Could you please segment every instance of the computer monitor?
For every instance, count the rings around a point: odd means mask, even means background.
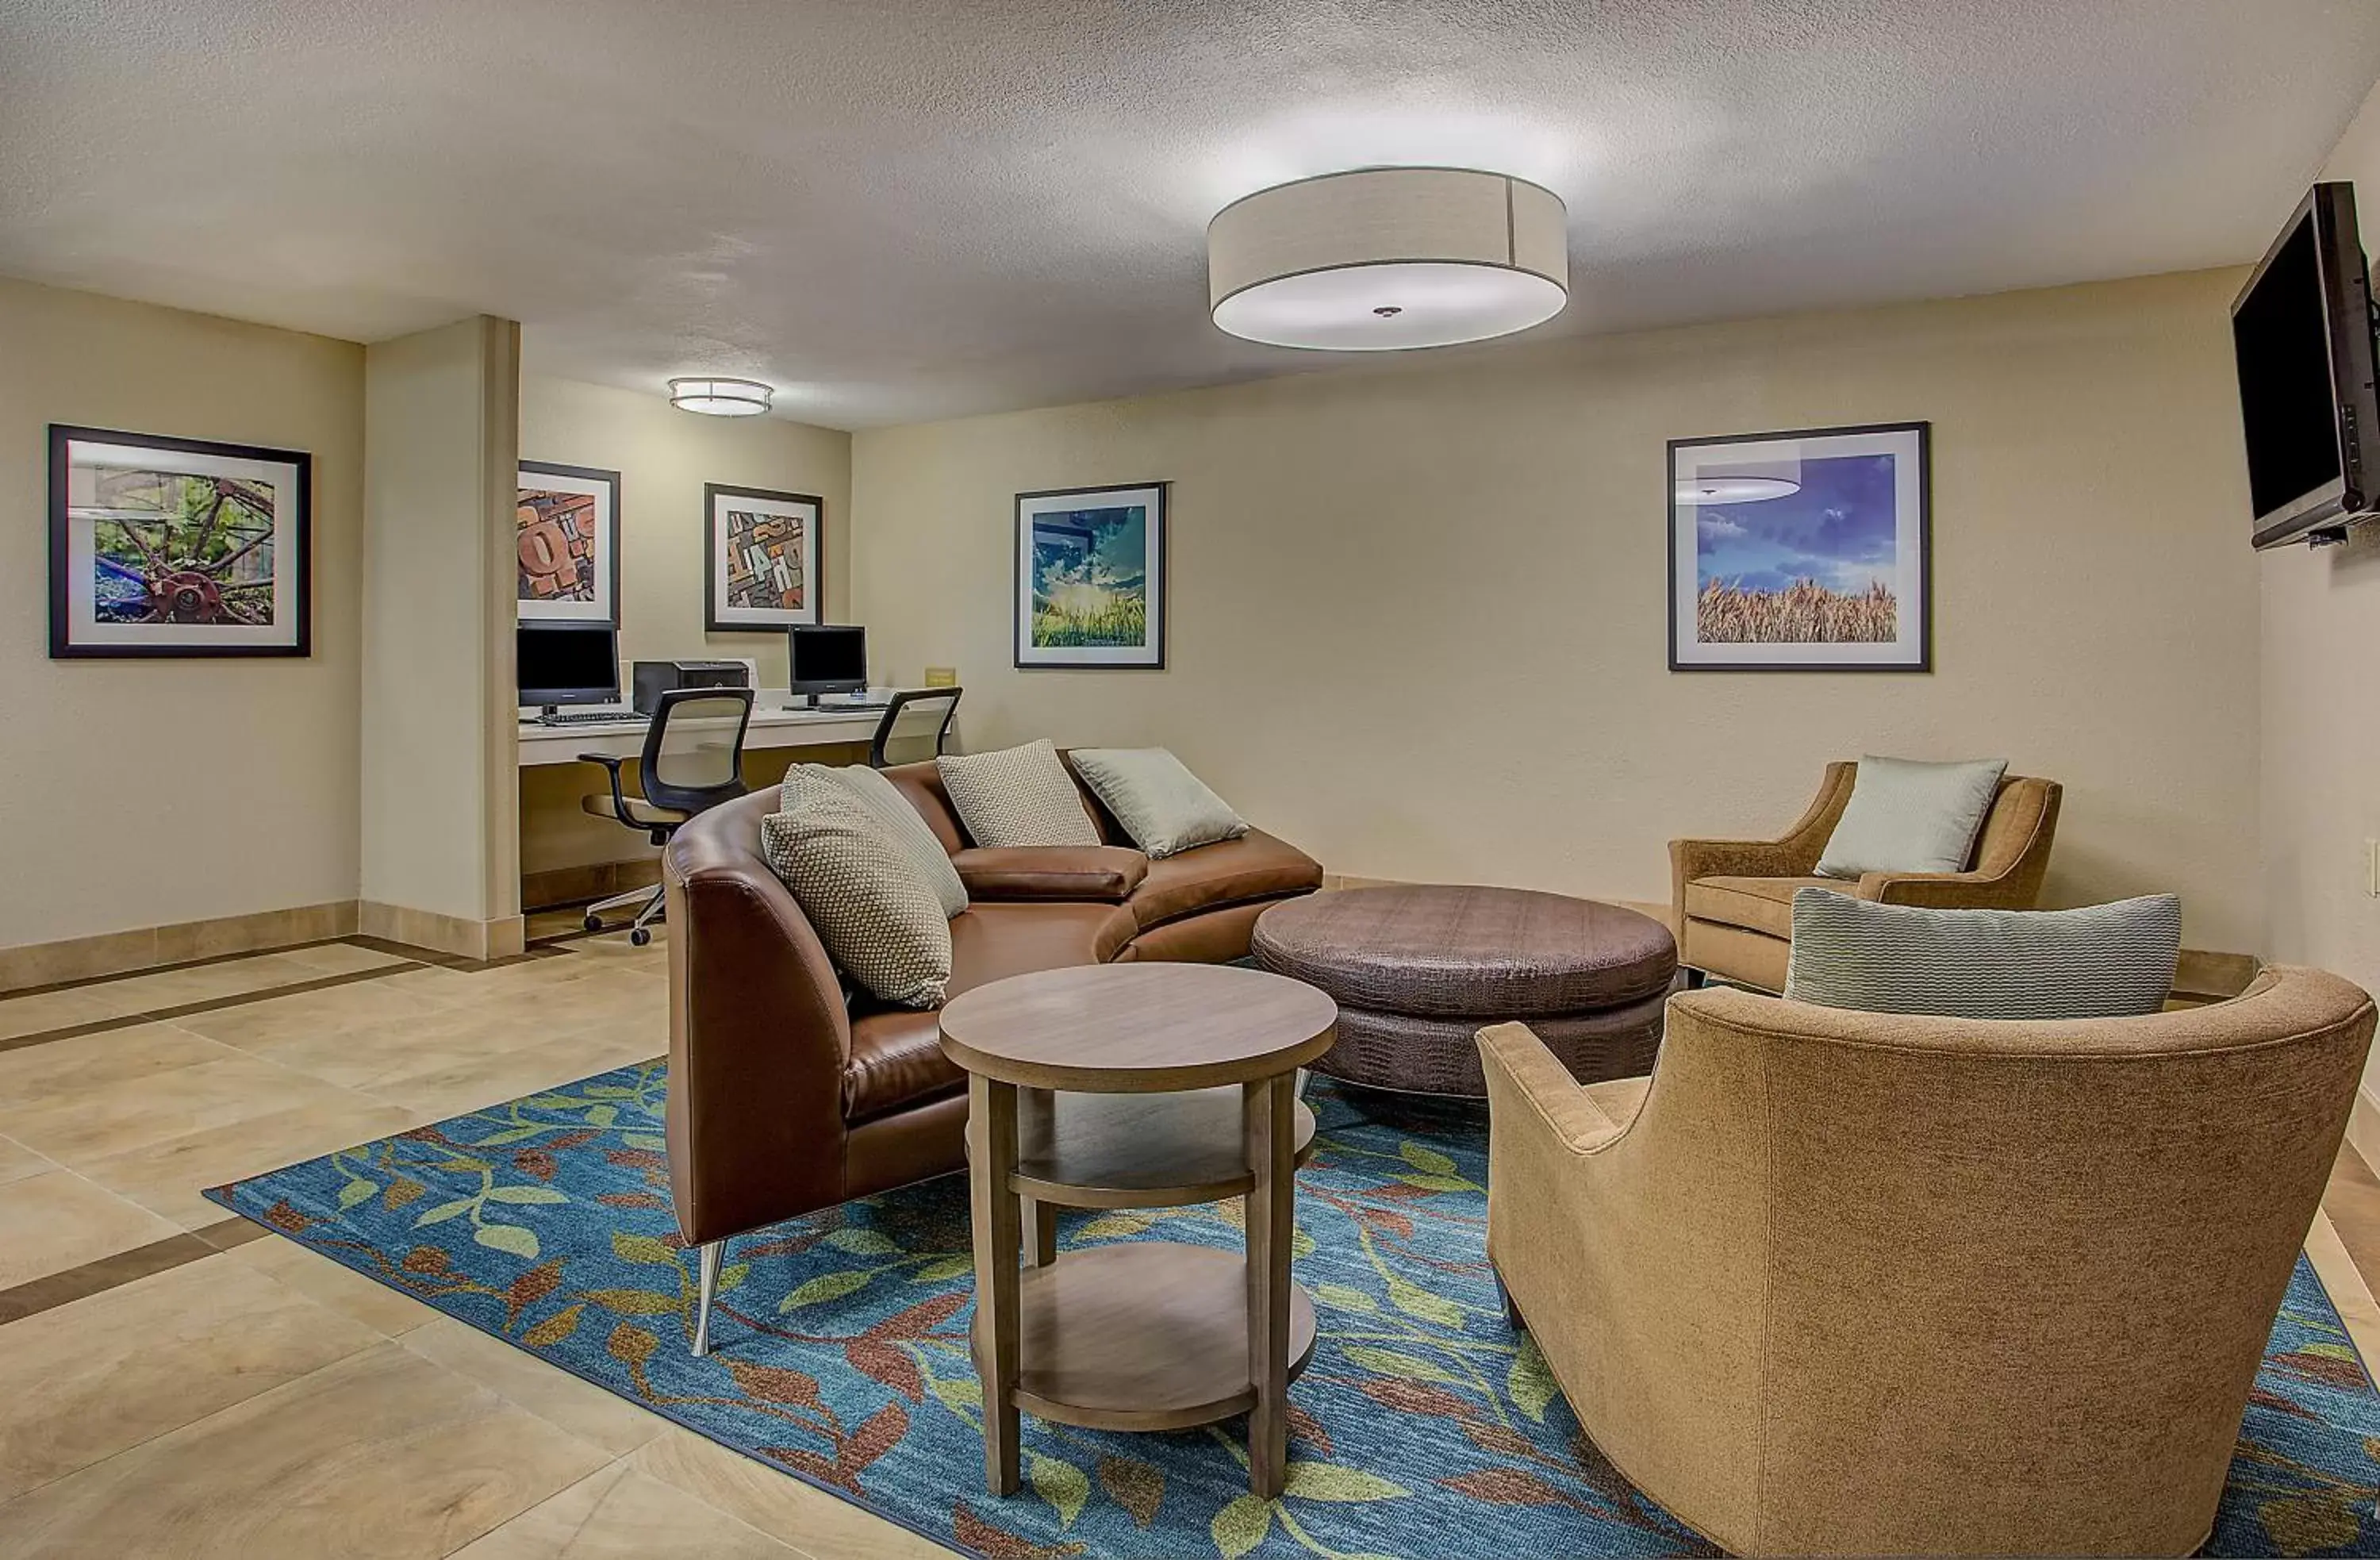
[[[621,690],[616,629],[608,624],[550,622],[520,622],[516,627],[516,682],[519,703],[552,709],[563,705],[618,703]]]
[[[816,708],[819,694],[864,692],[868,684],[865,628],[855,626],[804,625],[789,628],[790,691]]]

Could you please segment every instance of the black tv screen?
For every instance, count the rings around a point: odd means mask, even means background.
[[[2374,407],[2374,336],[2367,272],[2358,236],[2352,186],[2327,182],[2309,191],[2233,306],[2233,330],[2256,545],[2270,546],[2322,533],[2366,511],[2371,496],[2366,474],[2380,469],[2380,414]]]

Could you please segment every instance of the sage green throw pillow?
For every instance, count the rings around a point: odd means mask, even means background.
[[[936,894],[947,920],[965,911],[969,904],[966,889],[939,838],[895,786],[880,772],[865,764],[840,767],[804,763],[795,766],[807,774],[842,786],[883,823]]]
[[[834,963],[851,980],[886,1002],[912,1008],[938,1007],[946,997],[953,964],[950,923],[932,887],[891,829],[845,786],[798,766],[787,773],[781,793],[781,811],[762,820],[761,854],[786,884]]]
[[[1881,904],[1821,888],[1802,888],[1794,894],[1786,998],[1840,1008],[1982,1018],[2056,1020],[2143,1015],[2159,1011],[2172,985],[2180,943],[2180,904],[2174,895],[2143,896],[2089,908],[2052,911],[1943,909]]]
[[[1249,827],[1232,808],[1185,767],[1168,749],[1154,748],[1124,750],[1074,750],[1068,755],[1077,774],[1146,855],[1158,859],[1203,845],[1241,837]]]
[[[1826,847],[1816,870],[1819,875],[1855,878],[1868,872],[1941,873],[1963,871],[2006,768],[2006,760],[1935,762],[1868,756],[1859,761],[1852,794]]]

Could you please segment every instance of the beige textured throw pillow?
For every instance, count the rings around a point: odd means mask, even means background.
[[[1200,846],[1237,838],[1248,832],[1248,824],[1166,748],[1123,750],[1073,750],[1066,759],[1142,851],[1155,859]]]
[[[1856,879],[1866,872],[1941,873],[1962,871],[2007,767],[2005,760],[1937,762],[1865,756],[1859,761],[1852,794],[1828,840],[1817,868],[1818,875]]]
[[[1098,846],[1103,842],[1053,744],[1043,738],[1024,746],[980,754],[942,756],[937,762],[945,790],[976,846],[990,848],[1054,846]]]
[[[850,979],[887,1003],[917,1008],[939,1006],[946,996],[953,962],[949,920],[934,890],[892,832],[844,785],[796,767],[787,774],[781,795],[781,811],[762,820],[762,856],[786,884],[834,962]]]
[[[842,786],[883,823],[938,896],[946,918],[954,917],[968,908],[967,892],[941,841],[902,792],[880,772],[864,764],[839,767],[805,763],[796,766],[808,774]]]

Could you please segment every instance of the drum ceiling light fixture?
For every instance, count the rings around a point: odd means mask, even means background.
[[[1218,328],[1245,339],[1293,347],[1342,351],[1402,350],[1487,339],[1526,329],[1557,314],[1567,303],[1566,211],[1560,198],[1540,186],[1509,176],[1468,169],[1400,166],[1354,169],[1259,190],[1226,207],[1211,220],[1208,230],[1211,314]]]
[[[697,378],[674,378],[668,381],[671,405],[681,409],[706,415],[737,417],[763,414],[770,409],[772,388],[764,383],[735,378],[704,377]]]

